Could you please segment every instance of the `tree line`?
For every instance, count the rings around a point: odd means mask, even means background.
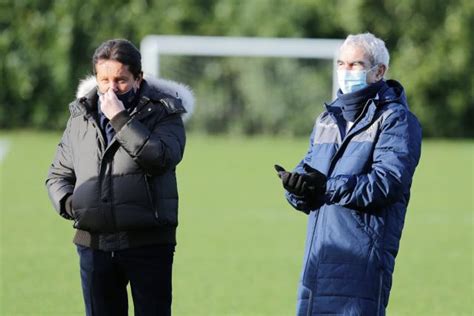
[[[472,28],[474,17],[474,2],[467,0],[389,0],[381,1],[359,0],[345,1],[323,0],[258,0],[254,1],[220,0],[173,0],[99,1],[8,0],[0,3],[0,128],[25,128],[62,129],[69,115],[67,104],[73,100],[79,80],[92,72],[90,60],[94,50],[104,40],[112,38],[126,38],[138,45],[143,37],[150,34],[314,38],[344,38],[349,34],[369,31],[385,40],[391,55],[389,77],[400,81],[405,87],[411,109],[422,122],[425,137],[474,137],[474,77],[471,70],[473,62]],[[162,75],[186,83],[194,89],[197,99],[197,109],[189,124],[189,129],[211,133],[223,133],[234,132],[246,134],[270,133],[274,134],[307,135],[315,116],[320,112],[324,101],[331,101],[331,63],[314,60],[274,59],[167,57],[163,59]]]

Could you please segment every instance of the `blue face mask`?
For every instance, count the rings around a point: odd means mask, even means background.
[[[377,65],[367,70],[348,70],[342,69],[337,71],[338,81],[339,86],[341,90],[344,94],[347,93],[351,93],[360,90],[364,88],[368,85],[367,80],[367,73],[373,70]]]

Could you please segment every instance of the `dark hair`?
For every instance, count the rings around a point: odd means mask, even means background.
[[[142,73],[141,56],[139,51],[130,41],[123,39],[114,39],[103,42],[95,51],[92,60],[93,73],[96,74],[96,70],[95,67],[99,60],[112,60],[120,62],[124,65],[128,66],[128,70],[132,73],[135,78],[139,77]]]

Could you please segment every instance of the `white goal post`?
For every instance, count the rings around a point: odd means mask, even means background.
[[[336,73],[336,63],[337,51],[344,40],[336,39],[314,39],[280,38],[238,37],[204,36],[177,36],[155,35],[148,35],[143,38],[140,45],[140,49],[142,56],[142,67],[145,72],[155,76],[159,77],[159,67],[160,55],[216,56],[239,57],[239,56],[252,57],[284,57],[314,59],[326,59],[333,60],[332,96],[335,97],[338,87]]]

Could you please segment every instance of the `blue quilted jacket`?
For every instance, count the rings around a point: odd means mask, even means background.
[[[310,211],[303,267],[298,293],[297,315],[384,315],[391,287],[395,260],[399,247],[414,172],[420,158],[421,140],[421,128],[415,116],[409,111],[402,86],[396,81],[388,80],[374,98],[368,101],[362,113],[346,135],[339,99],[325,106],[327,110],[317,118],[310,140],[309,150],[304,158],[294,170],[303,174],[305,163],[327,175],[328,179],[323,206]],[[296,209],[305,209],[305,202],[286,192],[287,199]]]

